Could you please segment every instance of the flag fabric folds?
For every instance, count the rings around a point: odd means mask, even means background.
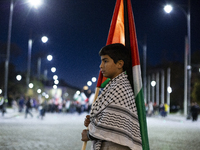
[[[130,64],[130,70],[133,70],[128,73],[130,83],[131,83],[135,96],[136,105],[137,107],[138,115],[140,126],[140,130],[143,150],[148,150],[149,148],[149,143],[148,138],[147,127],[145,109],[143,93],[142,84],[141,74],[140,63],[138,47],[137,42],[136,31],[135,27],[134,20],[131,3],[131,0],[117,0],[116,3],[111,23],[107,41],[106,45],[112,44],[115,43],[121,43],[125,45],[130,51],[131,58],[132,62],[132,64]],[[101,72],[99,72],[99,79],[98,77],[97,87],[103,88],[110,81],[104,77],[103,76]]]

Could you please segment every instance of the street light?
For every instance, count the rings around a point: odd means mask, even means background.
[[[44,44],[45,43],[48,41],[48,37],[44,36],[41,38],[41,40]]]
[[[4,98],[7,99],[7,94],[8,78],[9,63],[10,57],[10,46],[11,40],[12,24],[13,16],[14,4],[14,0],[11,0],[10,7],[9,19],[8,30],[8,34],[7,47],[7,51],[5,63],[5,78],[4,93]],[[37,4],[41,4],[41,0],[31,0],[27,1],[32,5],[34,4],[34,6],[40,6]]]
[[[153,88],[156,84],[156,82],[155,81],[151,81],[151,85]]]
[[[31,58],[32,48],[33,40],[30,38],[28,42],[28,56],[27,71],[27,75],[26,82],[28,86],[30,79],[31,62]],[[39,58],[38,61],[38,78],[40,78],[40,74],[41,62],[41,58]],[[48,40],[49,39],[45,36],[44,35],[41,39],[43,43],[46,43]]]
[[[83,88],[84,90],[88,90],[88,86],[84,86]]]
[[[170,5],[166,5],[164,8],[165,12],[167,13],[171,13],[171,12],[173,9],[174,8]]]
[[[48,93],[47,95],[46,93],[45,98],[48,99],[49,97]]]
[[[56,72],[56,68],[54,67],[52,67],[51,70],[53,73]]]
[[[155,102],[154,100],[155,98],[154,99],[155,93],[155,92],[154,88],[156,84],[156,81],[154,81],[154,77],[155,77],[153,73],[152,77],[153,81],[151,81],[152,91],[152,102],[154,103]]]
[[[96,80],[96,77],[93,77],[92,80],[92,82],[96,82],[97,78]]]
[[[59,81],[58,80],[54,80],[54,84],[57,84],[55,85],[59,84]]]
[[[41,65],[41,57],[39,57],[38,60],[38,65],[37,63],[38,67],[37,65],[38,69],[38,71],[37,69],[38,73],[38,79],[40,79],[40,75]],[[52,55],[48,55],[47,58],[48,61],[50,61],[54,58],[53,57]],[[44,74],[45,78],[47,77],[47,73],[48,71],[46,69]],[[43,41],[43,43],[44,43],[44,42]]]
[[[170,87],[168,87],[167,90],[169,94],[172,93],[172,88]]]
[[[41,93],[41,89],[38,89],[37,92],[38,93],[40,94]]]
[[[191,77],[191,37],[190,20],[190,0],[188,0],[188,12],[184,11],[185,10],[180,7],[178,8],[181,8],[181,12],[182,10],[185,16],[186,16],[187,22],[187,31],[188,41],[187,39],[188,43],[188,49],[185,49],[189,51],[188,52],[185,60],[185,64],[188,64],[184,66],[186,71],[185,76],[184,88],[185,86],[184,95],[184,115],[190,114],[189,113],[190,99]],[[173,7],[170,5],[166,6],[168,5],[166,5],[164,10],[167,12],[166,10],[169,10],[169,8],[170,6]],[[189,67],[190,69],[187,68]],[[170,12],[172,11],[168,11]]]
[[[79,95],[80,93],[80,91],[76,91],[76,94]]]
[[[56,76],[55,74],[53,77],[54,80],[57,80],[58,78],[57,74]]]
[[[29,83],[29,88],[33,88],[34,84],[33,86],[33,83]]]
[[[40,6],[42,3],[42,1],[41,0],[29,0],[28,3],[32,6],[37,9],[39,5]]]
[[[52,55],[48,55],[47,58],[48,61],[50,61],[54,58],[53,57]]]
[[[92,84],[91,80],[90,82],[89,80],[87,83],[88,86],[91,86]]]
[[[10,48],[11,38],[12,22],[13,14],[14,4],[13,0],[11,0],[10,9],[9,21],[8,30],[8,35],[7,48],[7,52],[5,64],[5,78],[4,93],[4,99],[7,99],[7,93],[8,77],[9,64],[10,54]]]
[[[53,85],[53,89],[57,89],[57,85]]]
[[[19,82],[22,78],[22,76],[21,75],[17,75],[16,78]]]

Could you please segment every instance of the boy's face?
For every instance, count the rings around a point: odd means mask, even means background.
[[[112,59],[107,55],[102,55],[101,57],[101,61],[100,68],[102,73],[104,77],[112,79],[119,75],[119,74],[123,72],[123,66],[124,62],[121,60],[120,60],[115,64],[113,60],[114,59]]]

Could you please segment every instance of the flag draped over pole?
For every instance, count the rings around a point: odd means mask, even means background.
[[[143,150],[149,150],[149,145],[147,129],[146,117],[145,110],[143,93],[142,84],[141,74],[140,63],[138,47],[137,42],[136,31],[135,27],[134,20],[131,3],[131,0],[117,0],[116,3],[111,23],[107,41],[106,45],[112,44],[115,43],[121,43],[123,44],[130,50],[130,54],[132,62],[130,65],[130,70],[127,70],[128,77],[133,89],[135,95],[135,99],[137,108],[138,116],[140,127],[140,131],[142,142],[142,144]],[[110,81],[104,77],[103,76],[101,72],[99,72],[99,74],[96,91],[100,91],[97,89],[105,87],[105,85]]]
[[[138,47],[137,42],[136,31],[135,27],[134,20],[131,3],[131,0],[117,0],[110,28],[106,45],[108,45],[114,43],[120,43],[124,44],[127,48],[129,48],[131,55],[132,65],[131,63],[132,72],[129,73],[129,79],[131,83],[134,90],[135,97],[138,114],[139,119],[141,136],[142,140],[143,150],[145,150],[149,149],[149,143],[148,138],[147,127],[145,109],[143,93],[141,74],[140,63]],[[108,81],[100,72],[98,80],[97,87],[104,87],[107,83]]]

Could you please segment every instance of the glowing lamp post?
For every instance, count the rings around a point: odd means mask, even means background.
[[[21,75],[17,75],[16,77],[17,81],[19,81],[23,78],[22,77]]]
[[[54,80],[57,80],[58,78],[57,74],[56,76],[55,74],[53,77]]]
[[[32,88],[34,87],[33,83],[29,83],[29,88],[33,89]]]
[[[154,88],[156,84],[156,81],[152,80],[154,81],[151,81],[152,91],[152,102],[154,103],[155,92]]]
[[[41,93],[41,89],[38,89],[37,92],[39,95]]]
[[[54,80],[54,84],[57,84],[55,85],[59,84],[59,80]]]
[[[51,70],[54,74],[56,72],[56,68],[54,67],[52,67]]]
[[[40,6],[42,3],[42,1],[40,0],[30,0],[28,1],[30,5],[31,6],[37,9],[39,5]]]
[[[92,82],[96,82],[97,78],[96,80],[96,77],[93,77],[92,80]]]
[[[170,5],[166,5],[164,8],[164,11],[167,13],[171,13],[171,12],[173,9],[174,8]]]
[[[48,37],[44,36],[41,38],[41,40],[44,44],[45,43],[48,41]]]
[[[90,82],[89,80],[87,83],[88,86],[91,86],[92,84],[91,80]]]
[[[5,65],[5,86],[4,84],[5,88],[4,86],[5,89],[4,94],[4,98],[7,99],[7,93],[8,77],[9,64],[10,58],[10,46],[11,40],[12,24],[13,16],[14,4],[14,0],[11,0],[10,7],[9,19],[8,30],[8,34],[7,47],[7,51]],[[30,5],[35,7],[36,8],[40,5],[42,4],[41,0],[30,0],[28,1]]]
[[[185,71],[184,75],[185,73],[184,82],[184,115],[189,115],[190,99],[191,77],[191,32],[190,25],[191,27],[190,22],[190,0],[188,0],[188,10],[187,12],[182,9],[182,8],[178,6],[184,14],[186,16],[187,22],[187,40],[186,40],[188,44],[188,48],[186,48],[185,53]],[[165,12],[170,13],[173,9],[171,5],[166,5],[164,8]]]
[[[52,55],[48,55],[47,58],[48,61],[50,61],[54,58],[53,57]]]

